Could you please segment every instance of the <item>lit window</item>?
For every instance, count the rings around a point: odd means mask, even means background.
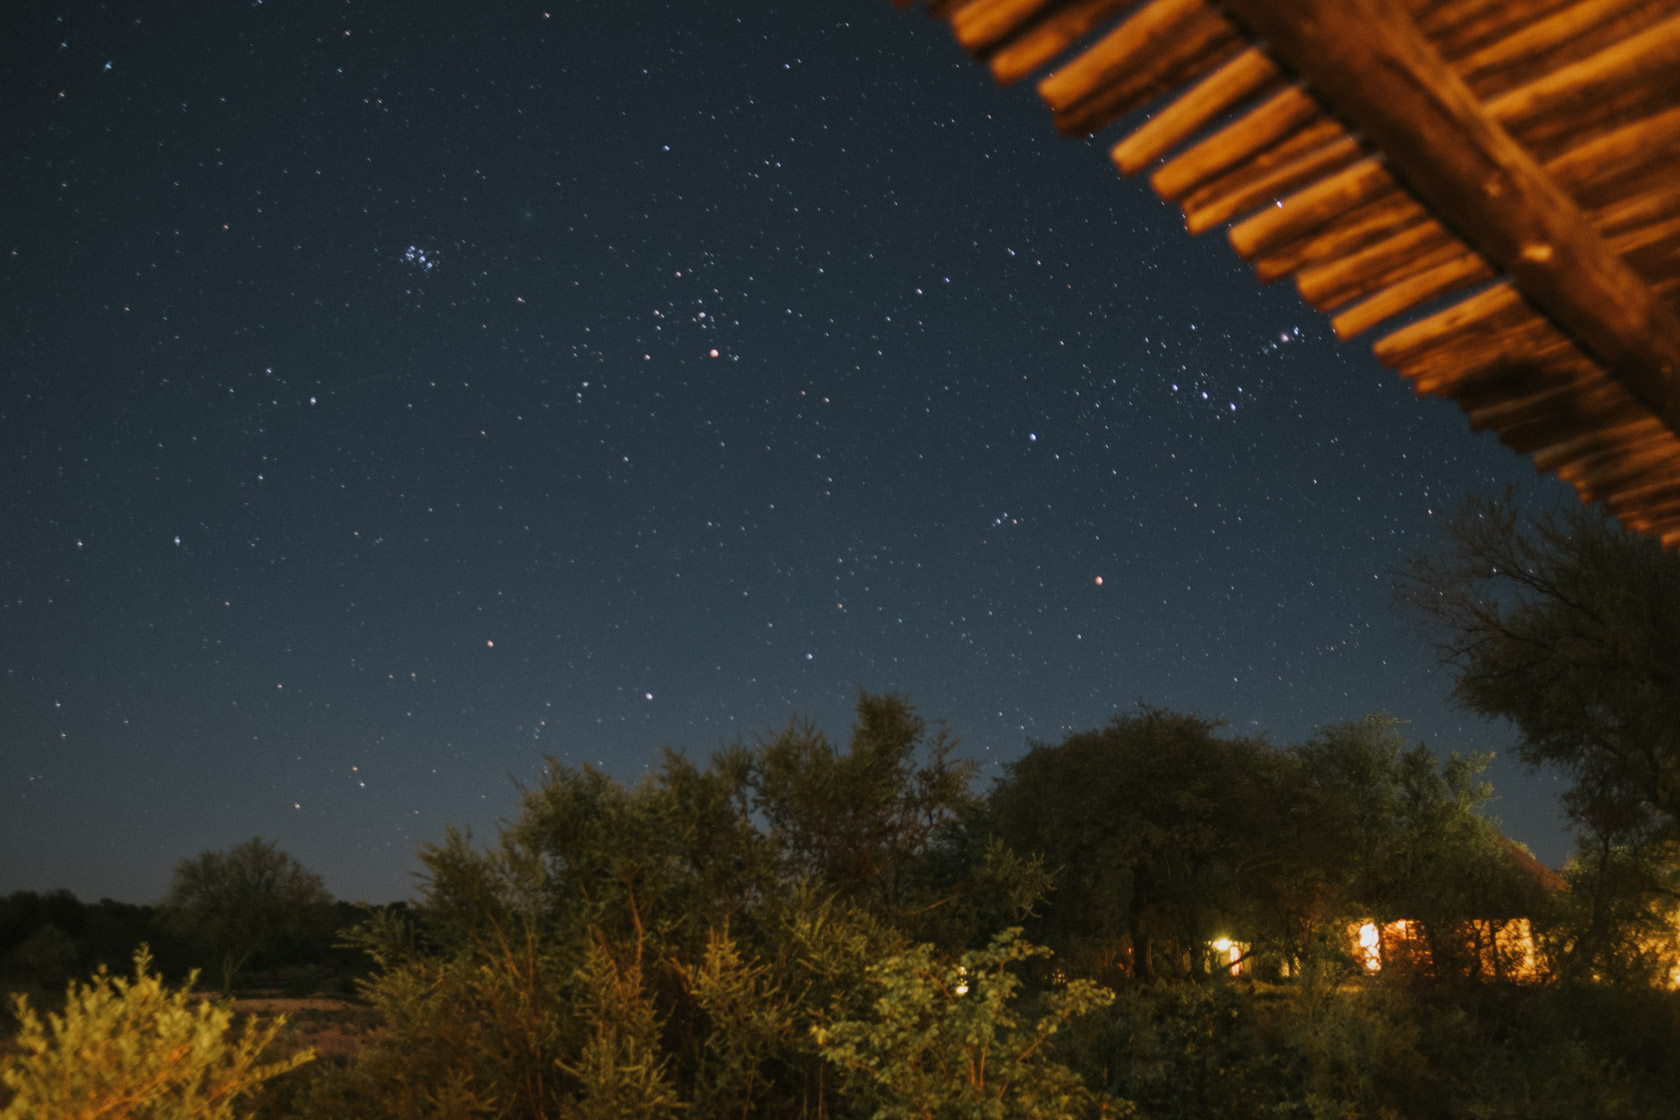
[[[1358,941],[1361,962],[1366,972],[1375,972],[1381,969],[1380,931],[1374,922],[1366,922],[1359,928]]]

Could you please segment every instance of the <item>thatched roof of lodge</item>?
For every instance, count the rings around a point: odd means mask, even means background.
[[[1524,847],[1502,836],[1501,850],[1507,863],[1530,882],[1539,893],[1548,894],[1567,889],[1567,883],[1562,876],[1543,864]]]
[[[1193,234],[1230,222],[1230,243],[1265,281],[1292,276],[1307,304],[1329,313],[1342,338],[1390,323],[1374,352],[1423,393],[1451,398],[1482,428],[1608,508],[1624,525],[1680,550],[1680,0],[1147,0],[926,0],[928,9],[1004,84],[1044,71],[1037,88],[1062,133],[1087,136],[1152,103],[1149,119],[1112,147],[1113,162],[1127,175],[1146,170],[1161,198],[1179,205]]]

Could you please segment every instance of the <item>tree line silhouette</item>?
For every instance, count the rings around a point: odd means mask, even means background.
[[[181,864],[168,898],[141,925],[233,987],[239,975],[335,959],[382,1024],[352,1056],[291,1069],[222,1023],[231,1050],[206,1049],[195,1085],[220,1086],[216,1106],[276,1117],[1529,1117],[1674,1116],[1680,1098],[1675,816],[1680,712],[1680,561],[1587,515],[1527,521],[1499,502],[1473,502],[1454,524],[1445,550],[1410,567],[1402,596],[1437,632],[1466,707],[1513,721],[1523,758],[1564,767],[1582,844],[1560,879],[1541,868],[1485,817],[1484,757],[1437,756],[1385,715],[1327,727],[1300,744],[1228,734],[1213,720],[1139,705],[1103,727],[1033,746],[987,790],[948,732],[928,726],[903,696],[861,694],[845,749],[806,721],[720,749],[702,762],[670,752],[637,784],[552,760],[491,844],[453,830],[421,854],[427,872],[414,905],[343,914],[307,871],[260,839]],[[56,1036],[26,1003],[17,1005],[22,1056],[3,1059],[13,1100],[0,1117],[78,1114],[50,1093],[98,1093],[51,1064],[96,1037],[139,1069],[150,1051],[114,1027],[123,992],[180,1025],[146,960],[127,981],[104,974],[70,991]],[[74,918],[62,896],[13,896],[0,911],[0,953],[10,976],[48,961],[65,973],[111,957],[122,937],[92,933],[122,909],[103,903]],[[1410,950],[1380,960],[1358,931],[1403,927]]]

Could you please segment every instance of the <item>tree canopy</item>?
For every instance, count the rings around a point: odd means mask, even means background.
[[[1477,778],[1487,757],[1438,759],[1425,745],[1405,742],[1394,719],[1380,716],[1325,728],[1304,744],[1285,748],[1242,736],[1222,737],[1213,721],[1144,707],[1097,730],[1073,734],[1059,744],[1038,744],[1010,767],[989,798],[986,825],[1017,851],[1040,853],[1058,877],[1055,892],[1028,930],[1070,958],[1106,977],[1201,976],[1209,941],[1236,936],[1274,961],[1299,959],[1326,930],[1340,938],[1349,914],[1416,920],[1436,947],[1437,967],[1473,971],[1479,959],[1456,952],[1466,921],[1537,913],[1545,901],[1508,855],[1510,845],[1478,810],[1490,793]]]
[[[183,936],[195,939],[216,956],[223,993],[229,992],[238,973],[261,954],[306,940],[325,941],[333,932],[334,904],[320,877],[269,842],[255,836],[224,852],[208,851],[177,864],[169,891],[160,907],[166,922]]]
[[[1654,830],[1671,831],[1680,820],[1680,555],[1662,550],[1655,541],[1628,533],[1587,509],[1529,518],[1518,513],[1508,494],[1504,501],[1475,498],[1448,524],[1442,548],[1413,560],[1397,587],[1400,600],[1433,628],[1441,661],[1455,669],[1454,698],[1472,712],[1510,720],[1520,735],[1516,750],[1530,764],[1557,764],[1574,780],[1565,804],[1576,820],[1610,837],[1629,838]]]
[[[887,1102],[899,1091],[860,1066],[838,1073],[817,1040],[865,1040],[898,1028],[875,1014],[865,978],[879,964],[925,951],[951,967],[1021,915],[1045,885],[1036,864],[996,850],[968,854],[958,835],[974,804],[972,763],[954,757],[955,740],[926,726],[903,697],[863,694],[846,751],[805,722],[716,752],[703,766],[672,752],[636,786],[626,786],[597,770],[550,761],[541,782],[523,791],[519,813],[487,850],[457,832],[423,854],[429,876],[416,922],[379,919],[356,934],[382,966],[365,991],[391,1027],[387,1040],[364,1051],[355,1077],[320,1112],[397,1114],[447,1100],[464,1116],[489,1107],[528,1116],[790,1115],[835,1113],[845,1094]],[[1012,1095],[1036,1093],[1033,1080],[1059,1077],[1055,1063],[1024,1060]],[[917,939],[935,928],[939,946]]]
[[[1610,844],[1572,870],[1572,889],[1548,898],[1521,854],[1485,816],[1484,757],[1437,756],[1386,715],[1325,727],[1304,743],[1278,746],[1199,717],[1140,706],[1099,728],[1034,746],[982,797],[953,737],[927,725],[903,697],[862,694],[844,747],[804,721],[694,760],[672,752],[634,785],[553,759],[488,846],[454,830],[422,853],[428,874],[417,906],[370,909],[347,935],[375,964],[359,989],[380,1024],[351,1059],[314,1063],[311,1077],[281,1079],[252,1098],[263,1120],[346,1115],[372,1120],[822,1116],[850,1120],[1057,1116],[1197,1120],[1267,1116],[1609,1117],[1662,1115],[1680,1095],[1671,1042],[1680,1035],[1680,998],[1658,989],[1675,967],[1673,909],[1623,885],[1650,882],[1645,853]],[[154,1081],[187,1045],[207,1061],[197,1086],[230,1085],[223,1101],[280,1068],[228,1047],[222,1020],[183,1020],[184,996],[146,1033],[77,1027],[98,1053]],[[183,863],[174,917],[189,899],[314,898],[319,881],[261,840]],[[1350,950],[1350,927],[1371,918],[1406,925],[1411,967],[1369,974]],[[1508,918],[1528,930],[1554,984],[1514,985],[1500,958],[1499,925]],[[50,1078],[103,1108],[122,1093],[57,1049]],[[64,898],[28,896],[13,914],[48,929],[26,955],[52,955],[51,918],[75,923]],[[26,1023],[24,1048],[51,1052],[52,1019]],[[249,927],[227,921],[227,952],[249,949]],[[25,920],[6,919],[0,932],[26,946]],[[105,998],[99,1020],[137,1020]],[[20,1093],[51,1087],[11,1077]]]

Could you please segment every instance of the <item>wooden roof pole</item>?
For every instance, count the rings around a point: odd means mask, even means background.
[[[1446,225],[1508,275],[1530,303],[1575,339],[1675,434],[1680,436],[1680,319],[1599,236],[1580,209],[1488,113],[1456,73],[1438,55],[1397,0],[1217,0],[1381,152],[1392,174],[1425,201]]]

